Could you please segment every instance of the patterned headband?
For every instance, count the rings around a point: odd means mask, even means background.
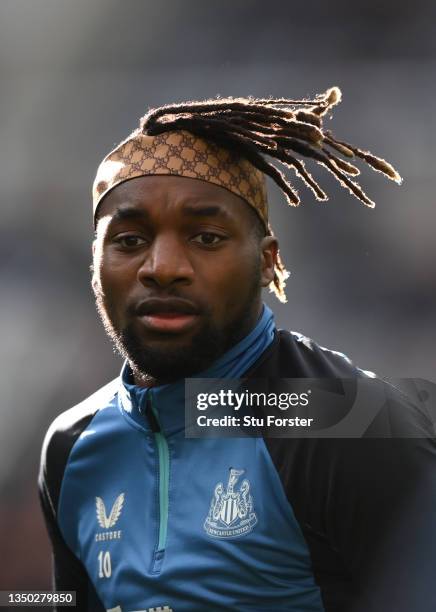
[[[93,211],[95,223],[98,206],[111,189],[124,182],[137,177],[151,175],[174,175],[202,180],[221,186],[244,199],[255,210],[268,229],[268,211],[266,185],[264,174],[245,159],[226,149],[183,130],[166,132],[153,136],[145,135],[141,130],[137,130],[110,152],[99,166],[93,187]]]

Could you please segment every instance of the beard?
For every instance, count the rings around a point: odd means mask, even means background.
[[[189,377],[205,370],[217,359],[250,332],[256,321],[257,307],[261,290],[260,271],[253,278],[246,299],[241,304],[237,314],[222,327],[215,324],[208,309],[203,308],[202,313],[205,321],[201,328],[186,341],[177,345],[158,346],[144,341],[136,331],[134,319],[120,330],[114,323],[113,310],[109,300],[105,300],[100,290],[95,290],[96,307],[105,329],[115,348],[129,363],[136,380],[145,384],[167,384],[183,378]]]

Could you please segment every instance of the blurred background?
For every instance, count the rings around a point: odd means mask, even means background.
[[[342,190],[324,170],[310,167],[332,197],[328,204],[320,204],[296,181],[303,203],[299,209],[287,209],[279,190],[270,184],[271,215],[290,274],[287,305],[280,305],[271,295],[265,297],[276,313],[279,326],[302,332],[324,345],[347,353],[358,365],[385,376],[436,379],[435,187],[436,5],[430,0],[369,2],[254,0],[203,2],[196,0],[2,0],[0,7],[0,235],[1,265],[0,540],[0,589],[43,589],[50,585],[49,547],[38,506],[36,483],[40,446],[51,419],[118,374],[120,366],[95,314],[89,272],[92,232],[90,190],[97,164],[113,145],[126,136],[149,106],[218,95],[309,96],[337,84],[343,91],[343,100],[328,125],[336,135],[391,161],[405,179],[401,188],[362,166],[361,184],[378,205],[372,211]]]

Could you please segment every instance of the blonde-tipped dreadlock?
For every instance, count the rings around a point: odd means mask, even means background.
[[[349,158],[361,158],[372,168],[400,185],[402,178],[388,162],[350,144],[336,139],[331,132],[323,129],[323,117],[342,99],[339,87],[334,87],[312,99],[294,100],[282,98],[278,99],[240,98],[222,98],[164,106],[153,110],[143,117],[141,124],[144,133],[154,135],[167,131],[182,129],[212,141],[224,147],[236,150],[256,167],[274,180],[285,194],[288,204],[298,207],[300,200],[297,193],[281,170],[267,160],[265,156],[272,157],[288,168],[292,168],[321,202],[329,199],[327,195],[306,168],[304,162],[293,154],[314,160],[330,171],[343,187],[367,206],[374,208],[375,204],[351,177],[359,175],[359,168],[339,157],[337,153]],[[274,285],[277,296],[284,302],[284,281],[288,275],[280,259],[276,269]]]
[[[177,129],[183,129],[232,148],[236,147],[257,167],[272,178],[284,192],[290,205],[297,206],[300,202],[299,197],[281,171],[264,158],[264,154],[274,158],[287,167],[293,168],[297,174],[314,193],[318,200],[329,200],[327,195],[306,169],[303,161],[294,157],[291,152],[312,159],[325,166],[343,186],[367,206],[374,207],[374,202],[370,200],[358,184],[349,179],[349,175],[359,175],[358,168],[335,155],[329,149],[333,149],[350,158],[356,156],[364,160],[375,170],[381,172],[391,180],[401,184],[401,177],[388,162],[350,144],[335,139],[331,132],[323,130],[322,119],[327,112],[341,100],[341,92],[336,86],[311,100],[238,98],[224,98],[164,106],[150,111],[141,121],[143,132],[152,135]],[[295,107],[306,107],[296,111]]]

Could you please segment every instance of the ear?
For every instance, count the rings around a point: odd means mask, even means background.
[[[266,287],[274,280],[274,269],[277,261],[278,247],[278,242],[276,238],[272,236],[265,236],[261,242],[261,286]]]

